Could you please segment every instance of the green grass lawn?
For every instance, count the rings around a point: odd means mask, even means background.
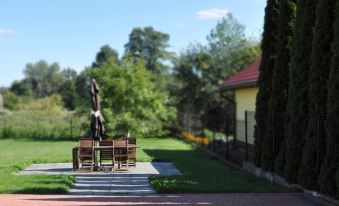
[[[136,141],[140,147],[137,152],[137,161],[169,161],[174,163],[183,174],[182,176],[174,176],[170,177],[162,176],[157,176],[151,177],[151,184],[159,193],[184,193],[207,192],[285,192],[289,190],[274,185],[263,179],[255,177],[240,170],[228,166],[209,156],[192,146],[180,140],[173,138],[141,138]],[[19,176],[11,174],[33,163],[60,162],[71,162],[71,148],[78,143],[70,141],[48,141],[0,140],[0,193],[38,193],[42,194],[55,193],[66,193],[74,181],[72,177],[66,176],[31,175]]]
[[[77,142],[65,141],[54,141],[10,140],[0,140],[0,193],[13,193],[46,194],[55,194],[66,193],[74,181],[72,177],[68,176],[31,175],[13,175],[13,173],[17,172],[33,163],[62,162],[71,162],[71,149]]]
[[[168,161],[173,162],[176,166],[183,174],[182,176],[155,176],[151,177],[151,185],[157,192],[164,193],[210,193],[233,192],[292,192],[289,190],[272,183],[262,178],[258,178],[243,171],[224,164],[220,161],[210,156],[193,146],[175,138],[143,138],[139,143],[142,149],[137,153],[139,161]]]

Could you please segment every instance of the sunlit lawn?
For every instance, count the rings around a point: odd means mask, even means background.
[[[172,138],[145,138],[140,141],[139,142],[143,150],[139,152],[139,160],[146,161],[152,160],[157,161],[168,161],[173,162],[176,166],[183,174],[182,176],[155,176],[151,178],[151,184],[159,193],[188,193],[233,192],[290,192],[290,190],[271,183],[264,179],[258,178],[240,170],[224,164],[218,160],[209,156],[198,149],[180,140]]]
[[[28,140],[27,141],[23,140],[0,140],[0,193],[36,193],[43,194],[66,193],[72,184],[73,182],[73,178],[69,176],[58,176],[36,175],[25,175],[23,176],[13,175],[13,173],[17,172],[33,163],[62,162],[69,162],[71,155],[71,149],[77,142],[65,141],[45,141],[41,142]]]
[[[151,184],[159,193],[184,193],[207,192],[282,192],[289,191],[279,186],[274,185],[263,179],[257,178],[244,172],[221,163],[221,162],[208,156],[204,153],[190,145],[180,140],[173,138],[141,138],[136,141],[140,147],[137,152],[137,161],[169,161],[174,163],[183,174],[182,176],[166,177],[156,176],[151,178]],[[9,140],[0,140],[0,155],[1,159],[0,166],[0,193],[39,193],[43,194],[52,193],[66,193],[74,181],[72,177],[68,176],[52,176],[40,175],[18,176],[12,174],[33,163],[60,162],[71,162],[71,148],[77,144],[75,141],[53,141]]]

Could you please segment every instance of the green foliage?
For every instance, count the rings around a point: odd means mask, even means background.
[[[34,64],[29,63],[24,70],[25,78],[20,81],[16,81],[12,83],[10,90],[16,94],[26,99],[39,98],[48,96],[58,94],[62,95],[63,103],[65,108],[72,110],[74,110],[77,97],[75,86],[75,81],[77,74],[75,70],[68,68],[61,71],[59,64],[55,63],[49,65],[45,60],[41,60]]]
[[[70,110],[75,110],[76,106],[76,101],[77,97],[75,81],[73,80],[66,80],[63,84],[61,88],[59,89],[59,93],[62,97],[63,105],[64,107]]]
[[[91,84],[90,70],[92,69],[91,67],[87,67],[77,76],[76,81],[76,91],[78,98],[76,103],[77,107],[82,108],[90,108],[90,97],[89,93]]]
[[[28,79],[24,79],[20,81],[15,81],[11,84],[10,91],[14,93],[19,96],[33,97],[32,96],[34,95],[33,92],[30,82],[29,83]]]
[[[288,81],[290,66],[290,56],[292,44],[292,36],[295,20],[295,15],[296,7],[295,0],[279,0],[279,13],[277,35],[276,56],[272,73],[272,86],[271,95],[269,103],[269,115],[274,115],[274,119],[270,118],[267,119],[266,130],[263,141],[262,160],[262,166],[265,170],[272,171],[275,159],[277,159],[277,168],[284,168],[284,154],[280,155],[281,158],[277,158],[280,150],[282,144],[285,138],[285,129],[284,125],[286,108],[288,95]],[[277,171],[278,173],[282,174],[282,171]],[[279,115],[276,119],[275,115]],[[284,152],[284,150],[280,151]]]
[[[250,40],[246,38],[244,33],[245,27],[241,24],[230,13],[228,16],[223,18],[220,22],[218,22],[214,29],[212,29],[207,37],[208,44],[206,49],[211,58],[211,62],[209,63],[213,65],[209,68],[208,77],[212,81],[218,80],[219,84],[224,80],[238,71],[248,64],[253,62],[259,58],[260,54],[260,48],[258,43]]]
[[[47,61],[41,60],[34,64],[31,63],[27,64],[25,69],[24,70],[25,77],[26,77],[30,84],[32,89],[35,93],[37,97],[43,97],[56,93],[61,86],[63,82],[63,78],[60,74],[60,68],[59,64],[53,62],[50,66]]]
[[[105,111],[108,124],[114,133],[130,133],[134,136],[157,134],[162,130],[164,125],[174,117],[175,109],[168,106],[169,98],[166,93],[159,90],[151,80],[152,76],[152,73],[146,70],[143,61],[138,61],[136,62],[125,59],[120,65],[117,65],[114,59],[110,59],[98,69],[89,70],[91,77],[95,78],[101,89],[102,103],[102,107],[109,110]]]
[[[332,46],[333,55],[332,58],[330,71],[329,75],[329,79],[327,83],[328,87],[327,108],[326,147],[326,151],[325,155],[324,162],[321,168],[320,179],[320,191],[326,194],[335,195],[339,196],[339,178],[339,169],[338,165],[339,159],[339,143],[338,139],[339,133],[338,125],[339,127],[339,122],[338,118],[339,114],[339,101],[338,97],[339,93],[339,2],[336,0],[335,15],[335,22],[334,26],[335,36]],[[337,171],[337,182],[336,184],[335,175]]]
[[[206,47],[199,44],[192,45],[184,52],[180,56],[177,62],[174,63],[174,74],[177,81],[172,93],[176,97],[176,103],[179,110],[185,112],[201,113],[204,126],[211,130],[218,131],[222,131],[225,126],[225,116],[228,110],[234,110],[234,105],[226,99],[232,99],[232,95],[218,92],[220,84],[227,78],[243,67],[259,58],[260,54],[260,50],[257,44],[246,39],[244,33],[244,26],[231,16],[227,18],[222,19],[210,33],[207,39],[208,43]]]
[[[16,95],[10,91],[5,91],[3,95],[4,107],[10,110],[14,110],[18,109],[19,104],[20,102],[20,98]]]
[[[316,12],[316,20],[314,30],[314,35],[312,45],[312,55],[309,82],[309,96],[310,100],[309,105],[309,115],[310,119],[308,124],[308,128],[299,175],[299,182],[305,187],[309,189],[314,189],[318,188],[319,174],[319,169],[317,165],[317,158],[319,164],[323,162],[326,136],[325,132],[321,130],[319,135],[319,139],[317,143],[318,115],[325,115],[327,112],[327,82],[330,69],[330,64],[332,55],[331,46],[331,42],[333,41],[334,33],[334,29],[333,25],[335,17],[334,12],[335,4],[336,0],[320,0],[317,5]],[[320,128],[325,128],[324,121],[321,121]],[[320,150],[317,152],[317,147]]]
[[[296,22],[294,33],[294,42],[292,50],[292,54],[289,87],[287,111],[288,113],[288,121],[286,141],[286,162],[284,170],[284,177],[289,181],[293,183],[297,183],[298,179],[299,168],[301,163],[304,143],[308,120],[308,104],[309,100],[308,95],[308,81],[311,58],[311,52],[313,33],[313,29],[315,21],[315,14],[316,0],[302,0],[298,2]]]
[[[93,62],[92,67],[101,67],[104,62],[108,61],[108,59],[113,58],[117,62],[119,62],[119,56],[117,51],[113,49],[108,45],[105,45],[101,47],[99,52],[97,54],[95,60],[95,62]]]
[[[225,134],[220,132],[214,132],[207,129],[205,129],[204,128],[202,137],[206,137],[210,139],[210,140],[215,139],[225,139]]]
[[[23,139],[21,138],[42,139],[40,140],[49,139],[72,138],[84,135],[87,131],[83,129],[81,125],[85,122],[90,122],[84,117],[75,115],[71,112],[65,111],[62,108],[62,97],[55,95],[53,96],[47,97],[40,99],[27,102],[18,106],[19,110],[11,113],[11,115],[6,115],[0,116],[0,139],[4,138]]]
[[[269,113],[269,104],[266,103],[270,100],[272,85],[272,69],[274,66],[274,62],[276,54],[277,26],[279,10],[278,9],[278,0],[268,0],[267,5],[265,11],[265,17],[263,37],[261,46],[262,54],[260,69],[260,73],[258,81],[258,85],[259,89],[257,96],[256,103],[256,110],[255,114],[256,124],[254,132],[254,161],[257,166],[261,166],[262,158],[263,146],[263,142],[267,127],[266,128],[267,121],[270,117]]]
[[[138,27],[133,29],[129,36],[129,41],[125,45],[126,58],[132,56],[135,60],[144,59],[147,70],[151,71],[156,74],[166,74],[168,69],[163,63],[164,60],[168,60],[171,55],[166,49],[169,47],[168,42],[170,38],[168,34],[157,31],[152,27],[148,27],[140,28]]]

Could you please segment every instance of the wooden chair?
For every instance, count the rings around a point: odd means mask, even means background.
[[[100,167],[111,166],[112,166],[112,170],[114,173],[114,142],[111,140],[103,140],[99,142],[99,146],[110,146],[113,148],[108,148],[100,149]],[[107,161],[109,162],[107,165]]]
[[[91,170],[91,172],[93,171],[94,157],[93,140],[91,139],[80,139],[79,142],[80,146],[79,147],[78,163],[81,163],[82,167],[86,166],[90,166]]]
[[[135,168],[136,164],[136,149],[135,147],[131,147],[129,148],[128,149],[128,160],[129,166],[134,166]],[[126,139],[128,140],[128,144],[136,145],[136,138],[124,138],[122,139]]]
[[[128,158],[128,140],[124,139],[120,139],[118,140],[114,140],[114,158],[116,163],[117,161],[118,165],[118,170],[124,171],[123,170],[129,171]]]

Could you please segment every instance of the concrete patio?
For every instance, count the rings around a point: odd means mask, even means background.
[[[49,175],[71,175],[75,176],[76,182],[73,187],[69,192],[72,195],[103,195],[126,194],[152,194],[156,193],[150,186],[148,178],[152,175],[181,175],[181,173],[172,163],[166,162],[137,162],[136,167],[130,167],[129,172],[121,173],[123,172],[113,173],[109,171],[104,171],[89,173],[91,172],[76,172],[72,171],[72,163],[59,163],[37,164],[33,164],[27,168],[19,172],[18,175],[30,175],[34,174]]]

